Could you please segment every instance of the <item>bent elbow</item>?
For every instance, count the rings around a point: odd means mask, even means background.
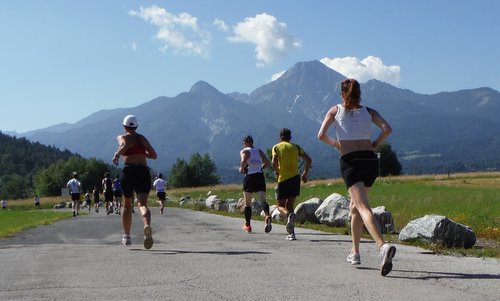
[[[318,131],[317,137],[319,140],[324,141],[325,137],[325,134],[324,133],[320,131],[319,133]]]
[[[392,127],[388,126],[387,125],[386,134],[388,135],[392,134],[393,130]]]

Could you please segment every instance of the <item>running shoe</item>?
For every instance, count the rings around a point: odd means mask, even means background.
[[[131,239],[130,235],[124,234],[122,240],[122,244],[125,246],[130,246],[131,244]]]
[[[291,233],[293,234],[289,234],[286,238],[286,240],[291,241],[295,241],[296,239],[295,234]]]
[[[265,219],[265,225],[266,223],[265,229],[265,233],[269,233],[272,229],[272,223],[271,225],[272,219],[270,216],[266,216]]]
[[[151,249],[151,248],[153,245],[152,229],[150,225],[146,225],[144,228],[144,248],[147,249]]]
[[[379,256],[381,260],[381,276],[385,276],[391,272],[393,266],[392,261],[392,260],[395,255],[396,251],[396,247],[393,246],[387,243],[384,243],[380,248],[380,254]]]
[[[347,262],[351,263],[353,265],[357,265],[361,264],[360,258],[360,254],[359,253],[355,253],[351,252],[348,256],[347,258]]]
[[[295,213],[291,212],[293,213],[289,213],[286,225],[286,230],[288,234],[294,234],[294,225],[296,217]]]
[[[248,227],[245,222],[242,227],[242,228],[245,232],[250,233],[252,232],[252,228],[249,224]]]

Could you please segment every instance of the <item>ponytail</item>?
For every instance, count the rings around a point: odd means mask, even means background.
[[[354,79],[345,79],[341,84],[341,92],[345,93],[343,98],[345,103],[346,110],[347,109],[354,109],[359,107],[359,104],[361,100],[361,92],[359,83]]]

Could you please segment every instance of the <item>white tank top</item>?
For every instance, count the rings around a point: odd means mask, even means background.
[[[336,131],[336,135],[338,140],[371,140],[371,132],[372,116],[368,111],[367,107],[363,106],[357,109],[352,109],[348,110],[343,107],[340,103],[337,107],[338,108],[337,113],[335,117],[334,124]]]
[[[253,174],[256,173],[261,173],[262,171],[262,166],[263,162],[259,152],[259,149],[254,147],[253,148],[247,147],[243,149],[246,151],[249,151],[250,155],[247,161],[248,167],[247,175]]]

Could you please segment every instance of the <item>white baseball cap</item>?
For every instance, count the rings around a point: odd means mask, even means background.
[[[124,118],[123,123],[123,125],[127,127],[136,128],[138,127],[137,118],[133,115],[128,115]]]

